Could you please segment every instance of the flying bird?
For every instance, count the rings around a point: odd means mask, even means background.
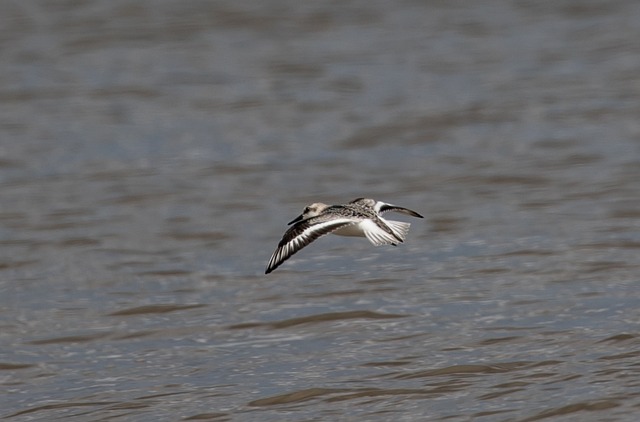
[[[294,254],[320,237],[330,233],[343,236],[349,236],[366,237],[374,246],[387,245],[396,246],[404,241],[409,230],[410,223],[388,220],[381,216],[386,212],[393,211],[419,218],[424,217],[413,210],[366,198],[358,198],[348,203],[340,205],[329,205],[322,203],[314,203],[304,208],[303,213],[287,224],[291,227],[286,231],[270,259],[265,272],[267,274],[273,271]]]

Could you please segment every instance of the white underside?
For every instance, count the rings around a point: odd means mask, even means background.
[[[343,227],[331,233],[338,235],[343,236],[365,237],[364,231],[360,226],[361,223],[357,223],[359,224],[354,224]]]

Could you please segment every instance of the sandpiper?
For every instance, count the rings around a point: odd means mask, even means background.
[[[410,223],[386,220],[380,215],[389,211],[394,211],[423,219],[423,216],[414,211],[401,207],[367,198],[358,198],[348,203],[340,205],[329,205],[322,203],[314,203],[304,208],[302,214],[287,224],[294,224],[286,231],[270,259],[265,272],[266,275],[274,270],[294,254],[321,236],[331,233],[343,236],[351,236],[366,237],[374,246],[385,245],[397,245],[403,242],[409,230]]]

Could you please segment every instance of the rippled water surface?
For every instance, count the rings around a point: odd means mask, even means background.
[[[636,421],[640,406],[640,4],[634,1],[494,1],[304,2],[271,0],[239,2],[121,1],[4,1],[0,24],[0,417],[9,421],[156,421],[160,420],[353,421]],[[268,276],[262,273],[288,222],[310,202],[341,203],[363,195],[417,210],[427,218],[413,219],[408,241],[397,248],[373,247],[363,239],[326,236],[305,249]]]

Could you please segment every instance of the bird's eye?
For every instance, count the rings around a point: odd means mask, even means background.
[[[302,211],[305,213],[309,212],[310,211],[309,207],[304,207],[306,208]]]

